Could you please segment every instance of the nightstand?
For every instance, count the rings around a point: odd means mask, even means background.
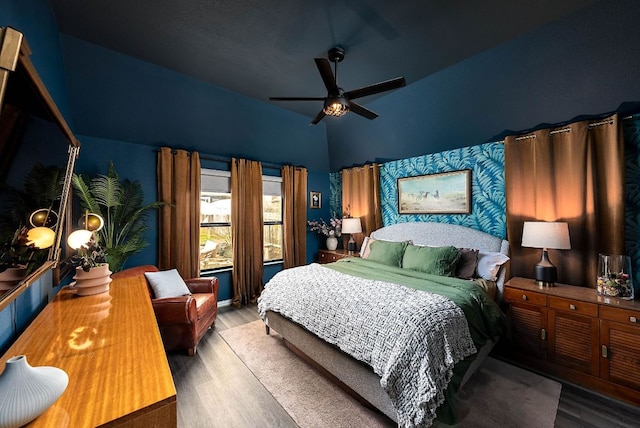
[[[318,253],[318,263],[322,264],[334,262],[341,259],[345,258],[354,257],[359,257],[359,252],[356,251],[351,254],[346,250],[343,249],[331,250],[320,249]]]
[[[552,287],[539,287],[534,279],[514,277],[505,283],[504,297],[510,327],[507,339],[508,348],[502,347],[510,359],[551,375],[626,401],[640,406],[640,302],[598,296],[596,289],[571,285],[557,284]]]

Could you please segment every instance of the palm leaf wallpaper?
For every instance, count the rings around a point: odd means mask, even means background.
[[[623,122],[624,126],[625,153],[625,244],[627,255],[629,255],[632,261],[632,272],[636,298],[640,297],[638,293],[640,292],[640,176],[640,116],[636,116],[631,119]]]
[[[502,238],[506,238],[506,206],[504,186],[504,148],[502,143],[490,143],[482,145],[464,148],[384,163],[381,167],[381,206],[384,226],[402,222],[419,222],[430,221],[462,225],[482,231]],[[462,170],[472,169],[472,214],[398,214],[398,202],[397,179],[407,177]],[[337,172],[330,175],[330,200],[331,212],[341,213],[341,174]]]

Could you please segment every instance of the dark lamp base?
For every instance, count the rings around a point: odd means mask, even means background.
[[[552,287],[557,279],[557,270],[555,266],[551,263],[548,257],[548,253],[546,249],[544,249],[540,260],[534,267],[534,272],[533,270],[534,277],[540,287]]]

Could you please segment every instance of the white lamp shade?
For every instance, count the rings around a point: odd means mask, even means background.
[[[524,222],[521,246],[524,247],[554,249],[571,249],[568,223],[564,222]]]
[[[67,241],[69,246],[70,247],[75,250],[79,249],[90,241],[93,234],[94,233],[90,231],[85,229],[81,229],[75,231],[70,234]]]
[[[51,229],[47,227],[36,227],[29,230],[27,236],[29,243],[33,244],[36,248],[41,249],[45,249],[50,247],[53,245],[55,238],[55,232]]]
[[[344,218],[342,222],[342,233],[346,234],[361,233],[362,229],[361,225],[360,218]]]

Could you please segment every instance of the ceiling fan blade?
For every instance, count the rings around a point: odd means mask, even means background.
[[[326,115],[322,109],[310,123],[310,125],[316,125],[320,120],[326,116]]]
[[[338,94],[338,89],[332,69],[329,60],[325,58],[315,58],[315,62],[319,72],[321,76],[329,94],[334,96]]]
[[[362,116],[368,119],[372,120],[378,117],[378,114],[352,101],[349,101],[349,107],[352,112]]]
[[[323,97],[269,97],[270,102],[271,101],[323,101],[326,99]]]
[[[404,86],[407,84],[403,76],[374,84],[369,86],[354,90],[343,93],[349,99],[356,99],[362,97],[367,96],[386,91],[399,88]]]

